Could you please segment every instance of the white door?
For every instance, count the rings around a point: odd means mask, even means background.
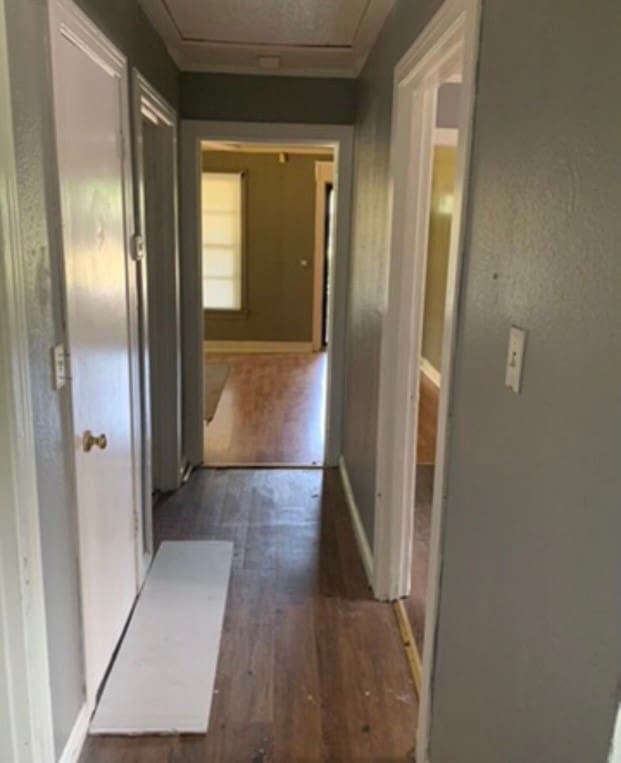
[[[62,207],[68,334],[70,361],[82,587],[87,693],[91,704],[123,630],[136,594],[135,530],[130,373],[130,347],[127,290],[129,268],[123,133],[124,62],[116,57],[59,2],[52,16],[55,106]],[[88,431],[100,439],[89,449],[85,441]]]

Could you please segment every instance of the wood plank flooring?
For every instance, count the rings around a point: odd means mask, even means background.
[[[298,465],[321,465],[324,458],[324,444],[327,356],[324,352],[309,354],[249,354],[223,355],[208,354],[209,361],[229,364],[231,369],[213,421],[205,426],[204,462],[208,465],[285,464]]]
[[[439,399],[439,389],[421,372],[420,383],[418,431],[416,460],[417,464],[417,476],[414,524],[414,535],[411,574],[411,592],[409,597],[404,600],[405,607],[420,657],[422,658],[424,637],[426,597],[428,574],[430,528],[435,457],[437,436],[437,423]]]
[[[332,470],[205,470],[195,473],[189,483],[159,506],[155,515],[156,540],[214,538],[233,540],[236,548],[209,734],[195,737],[89,738],[80,763],[313,763],[321,761],[394,763],[413,761],[417,705],[391,605],[372,601],[358,553],[338,471]]]
[[[427,587],[428,577],[430,530],[433,489],[434,467],[420,464],[417,468],[416,501],[414,519],[414,537],[411,572],[411,594],[404,602],[420,658],[423,654]]]
[[[417,446],[417,464],[428,465],[435,463],[437,424],[439,397],[438,388],[422,373],[420,379],[419,412]]]

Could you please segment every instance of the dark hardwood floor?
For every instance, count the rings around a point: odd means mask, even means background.
[[[338,471],[204,470],[196,473],[185,487],[158,507],[155,519],[157,540],[211,538],[232,540],[236,546],[209,732],[203,737],[89,738],[80,763],[295,763],[327,761],[392,763],[413,761],[417,705],[391,605],[372,601],[357,551]]]

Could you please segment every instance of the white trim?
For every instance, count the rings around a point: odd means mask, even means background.
[[[438,146],[457,147],[458,143],[459,131],[453,128],[435,128],[433,133],[434,145]]]
[[[122,124],[124,204],[126,245],[126,256],[129,263],[134,227],[133,187],[131,159],[132,153],[130,119],[129,78],[126,58],[72,0],[52,0],[49,5],[52,75],[52,91],[56,90],[60,84],[57,78],[56,63],[60,35],[69,40],[120,81],[120,109]],[[141,411],[135,404],[140,388],[140,346],[139,342],[137,268],[127,267],[127,284],[126,297],[128,308],[128,328],[130,364],[133,498],[134,527],[139,528],[141,519],[142,493],[142,472]],[[85,622],[83,624],[83,646],[86,681],[87,704],[90,711],[95,707],[97,687],[89,676],[88,645]],[[80,507],[78,506],[78,541],[81,586],[80,591],[82,607],[84,612],[86,563],[83,557],[83,530],[80,526]],[[135,587],[138,594],[140,561],[136,534],[134,542],[136,560],[135,573]],[[54,98],[54,114],[56,117],[56,102]],[[65,277],[63,257],[63,278]]]
[[[325,464],[336,467],[341,451],[346,351],[346,313],[349,267],[353,163],[353,130],[352,126],[311,124],[212,122],[185,120],[181,126],[181,180],[182,282],[184,327],[184,430],[186,434],[185,452],[191,464],[201,463],[203,455],[202,407],[203,401],[201,348],[203,333],[203,312],[200,292],[201,280],[199,194],[201,141],[208,140],[277,143],[289,143],[331,148],[335,151],[336,185],[336,213],[334,266],[331,273],[331,300],[328,355]]]
[[[251,354],[255,353],[260,354],[307,354],[313,352],[312,342],[257,341],[237,341],[215,340],[205,340],[203,344],[205,352],[209,353],[234,354]]]
[[[57,763],[78,763],[88,732],[90,720],[90,714],[86,702],[80,710],[63,751]]]
[[[434,129],[438,86],[462,68],[463,92],[460,108],[453,220],[449,259],[441,376],[446,382],[440,387],[436,460],[431,530],[421,700],[418,725],[420,763],[428,763],[432,707],[432,689],[442,557],[443,512],[446,496],[447,448],[452,371],[456,336],[464,238],[464,212],[466,207],[480,19],[480,0],[447,0],[395,69],[393,128],[391,151],[392,195],[390,202],[390,273],[382,333],[375,523],[375,591],[379,598],[394,599],[408,594],[410,585],[416,467],[413,458],[417,428],[421,348]]]
[[[138,272],[138,290],[137,307],[141,341],[139,350],[140,372],[139,394],[135,396],[135,404],[141,412],[141,426],[142,510],[137,527],[138,575],[139,585],[143,583],[153,557],[152,489],[153,484],[151,405],[148,294],[148,249],[146,239],[146,213],[143,148],[143,117],[147,117],[155,126],[171,129],[172,171],[174,229],[173,233],[175,244],[172,253],[176,263],[176,304],[166,306],[168,315],[173,315],[175,320],[168,323],[169,334],[165,338],[176,361],[177,391],[169,389],[170,383],[165,387],[165,393],[176,399],[176,409],[165,409],[161,413],[168,435],[157,444],[160,467],[170,464],[164,475],[164,489],[174,489],[180,485],[183,468],[181,425],[182,416],[181,393],[181,339],[178,210],[177,154],[178,148],[177,112],[135,68],[132,78],[134,141],[134,177],[136,234],[142,236],[146,256],[135,264]]]
[[[24,255],[21,241],[11,93],[9,82],[9,59],[7,47],[5,2],[0,0],[0,378],[0,483],[2,487],[2,510],[0,514],[0,731],[0,759],[17,763],[51,763],[55,760],[42,556],[39,515],[34,427],[32,415],[28,334],[25,301]]]
[[[316,161],[315,166],[316,188],[314,242],[313,269],[313,334],[312,347],[314,351],[319,351],[322,347],[323,309],[324,281],[325,272],[324,261],[326,243],[325,239],[326,189],[327,183],[334,183],[334,161]]]
[[[441,385],[441,373],[438,369],[434,367],[430,361],[423,357],[422,356],[420,365],[421,367],[421,372],[439,389]]]
[[[365,530],[362,522],[349,476],[344,456],[339,457],[339,470],[345,495],[351,518],[355,537],[362,562],[370,586],[372,587],[374,576],[374,556]]]

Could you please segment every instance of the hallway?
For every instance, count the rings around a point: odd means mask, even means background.
[[[156,540],[223,539],[235,542],[233,569],[209,732],[205,737],[89,738],[80,761],[84,763],[231,763],[246,761],[292,763],[331,760],[343,763],[357,761],[412,762],[417,706],[391,605],[372,600],[357,551],[339,474],[336,470],[203,470],[196,472],[186,486],[155,509]]]

